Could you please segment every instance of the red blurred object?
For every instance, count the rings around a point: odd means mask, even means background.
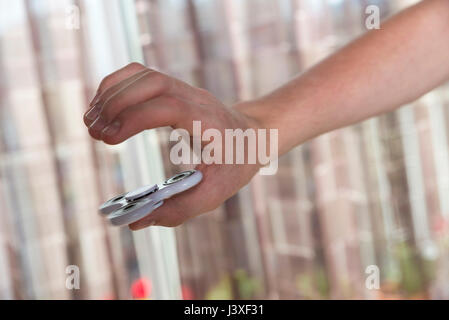
[[[194,298],[194,294],[193,292],[190,288],[190,287],[183,285],[181,288],[182,294],[182,298],[185,300],[192,300],[196,298]]]
[[[439,216],[434,219],[433,224],[434,231],[440,234],[444,234],[447,230],[449,226],[447,221],[444,217],[440,216]]]
[[[131,293],[133,298],[136,299],[149,299],[151,292],[152,285],[150,280],[146,278],[140,278],[136,280],[132,283],[131,289]]]

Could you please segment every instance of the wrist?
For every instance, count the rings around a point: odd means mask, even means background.
[[[268,119],[265,119],[263,113],[263,109],[259,101],[255,100],[249,100],[247,101],[239,102],[233,105],[232,109],[238,112],[240,116],[242,116],[247,124],[248,127],[256,130],[259,129],[269,129],[270,125]]]
[[[282,111],[275,105],[262,99],[240,102],[234,105],[233,108],[247,119],[249,126],[255,129],[265,129],[269,133],[271,128],[277,130],[278,143],[278,150],[279,156],[289,151],[293,147],[291,139],[291,131],[286,126],[282,124]],[[295,144],[303,143],[301,141]]]

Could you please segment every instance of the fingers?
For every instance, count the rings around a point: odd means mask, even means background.
[[[172,99],[168,106],[173,107],[180,106],[176,101],[180,97],[190,100],[197,95],[194,88],[180,81],[158,72],[150,70],[133,76],[132,80],[125,80],[107,90],[108,96],[101,106],[101,110],[94,121],[85,123],[89,126],[89,132],[95,139],[100,139],[103,130],[114,122],[117,116],[126,109],[133,106],[144,103],[161,96]],[[114,128],[117,128],[117,123]]]
[[[191,208],[189,206],[192,202],[188,199],[186,195],[182,194],[183,195],[175,196],[170,199],[164,200],[164,204],[159,208],[154,211],[150,214],[142,219],[129,225],[129,228],[134,231],[142,229],[151,226],[159,226],[172,227],[179,226],[191,217],[193,217]]]
[[[127,108],[123,111],[107,126],[100,132],[93,129],[89,129],[89,133],[95,138],[100,139],[109,144],[117,144],[122,142],[136,134],[147,129],[168,126],[176,127],[189,108],[187,104],[175,98],[171,97],[162,96],[144,103],[132,106]]]
[[[110,87],[131,76],[140,71],[146,69],[146,67],[139,63],[133,62],[118,70],[105,77],[101,82],[98,88],[95,96],[90,103],[90,108],[97,102],[100,95],[104,92]]]
[[[146,69],[141,70],[122,80],[108,87],[103,89],[99,96],[95,100],[94,105],[85,113],[84,118],[84,122],[88,127],[96,120],[100,113],[105,103],[121,90],[122,90],[129,86],[134,82],[139,80],[141,77],[150,72],[154,72],[153,70],[144,68]]]
[[[157,97],[165,93],[169,93],[170,89],[170,84],[173,79],[159,72],[144,72],[141,76],[140,76],[126,85],[122,86],[107,99],[103,104],[102,109],[99,115],[100,121],[96,124],[95,129],[100,129],[99,125],[102,121],[108,123],[111,121],[122,111],[127,107],[141,103]]]

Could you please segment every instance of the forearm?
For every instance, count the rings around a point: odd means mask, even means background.
[[[321,134],[368,118],[394,109],[415,99],[449,79],[449,0],[427,0],[403,12],[382,24],[381,30],[371,31],[292,81],[265,97],[235,106],[256,119],[263,127],[279,129],[279,153],[283,154],[302,142]]]

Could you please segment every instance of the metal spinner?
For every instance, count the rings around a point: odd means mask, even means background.
[[[108,218],[111,224],[116,226],[127,225],[137,221],[148,215],[163,204],[164,200],[189,189],[198,184],[202,179],[202,172],[194,170],[188,170],[175,175],[159,185],[152,185],[144,186],[135,190],[119,195],[103,203],[99,208],[100,213]]]

